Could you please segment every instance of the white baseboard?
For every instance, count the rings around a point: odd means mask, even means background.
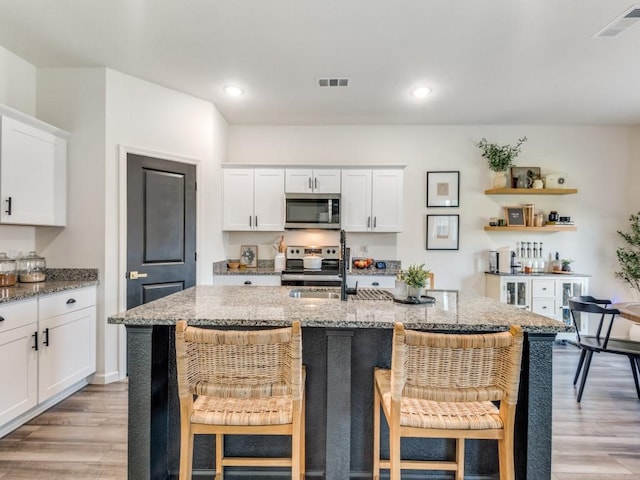
[[[89,383],[96,384],[102,384],[102,385],[111,383],[119,381],[125,379],[127,375],[122,375],[117,371],[106,373],[98,373],[94,374],[92,378],[89,381]]]

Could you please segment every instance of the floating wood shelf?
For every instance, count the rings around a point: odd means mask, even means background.
[[[579,190],[572,188],[550,189],[538,189],[516,188],[505,188],[501,189],[493,189],[485,190],[484,194],[491,195],[561,195],[576,194]]]
[[[486,231],[507,231],[530,232],[558,232],[577,231],[576,225],[550,225],[548,226],[536,227],[514,226],[485,226],[484,229]]]

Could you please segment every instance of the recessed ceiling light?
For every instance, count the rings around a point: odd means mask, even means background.
[[[223,91],[228,95],[234,97],[240,96],[245,92],[241,88],[236,86],[230,85],[223,87]]]
[[[424,98],[427,96],[431,93],[431,89],[427,87],[422,86],[414,88],[411,92],[411,95],[417,98]]]

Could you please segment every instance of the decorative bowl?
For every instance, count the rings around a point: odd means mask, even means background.
[[[361,269],[365,269],[370,267],[374,262],[375,261],[371,258],[364,258],[356,257],[352,259],[352,264],[354,268]]]

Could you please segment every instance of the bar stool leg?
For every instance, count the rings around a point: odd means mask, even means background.
[[[637,359],[633,356],[629,355],[631,356],[628,357],[630,362],[632,371],[637,394],[637,395],[640,400],[640,387],[638,377]]]
[[[581,351],[578,364],[574,378],[573,383],[574,387],[576,385],[583,365],[586,353],[586,350],[582,347]]]
[[[585,360],[584,370],[582,374],[582,378],[577,398],[578,404],[581,400],[581,399],[586,382],[593,354],[593,350],[589,350],[586,355],[586,362]]]

